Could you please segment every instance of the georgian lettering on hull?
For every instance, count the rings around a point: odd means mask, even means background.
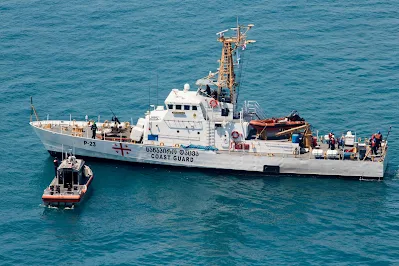
[[[155,147],[146,147],[146,152],[151,154],[151,158],[155,160],[162,161],[166,161],[187,162],[194,162],[194,158],[200,155],[198,151],[190,150],[180,150],[171,148]]]

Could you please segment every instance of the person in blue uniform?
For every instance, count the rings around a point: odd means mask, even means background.
[[[92,139],[95,139],[96,136],[97,126],[96,124],[95,121],[91,127],[92,133]]]
[[[338,143],[338,150],[341,146],[341,148],[344,148],[345,144],[345,138],[343,134],[342,135],[339,140]]]

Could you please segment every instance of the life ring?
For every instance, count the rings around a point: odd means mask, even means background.
[[[194,113],[193,116],[194,120],[195,119],[197,115]]]
[[[236,131],[233,131],[231,134],[231,135],[233,139],[237,139],[240,135],[240,133]]]
[[[179,148],[180,146],[180,144],[175,144],[174,147]]]
[[[130,126],[130,122],[124,122],[126,128],[128,128]]]
[[[212,99],[209,103],[209,105],[213,108],[214,108],[218,106],[218,101],[216,99]]]
[[[160,142],[160,146],[164,146],[164,143],[162,142]]]

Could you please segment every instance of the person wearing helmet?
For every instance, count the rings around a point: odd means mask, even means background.
[[[96,135],[97,127],[96,123],[94,120],[92,127],[91,125],[92,135],[92,139],[95,139]]]

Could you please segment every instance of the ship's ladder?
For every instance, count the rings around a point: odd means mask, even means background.
[[[208,129],[207,134],[208,142],[208,146],[215,146],[215,128],[214,123],[208,122]]]
[[[206,114],[208,122],[206,134],[207,142],[208,142],[208,146],[215,146],[215,126],[213,117],[214,113],[212,108],[208,107],[206,109]]]

